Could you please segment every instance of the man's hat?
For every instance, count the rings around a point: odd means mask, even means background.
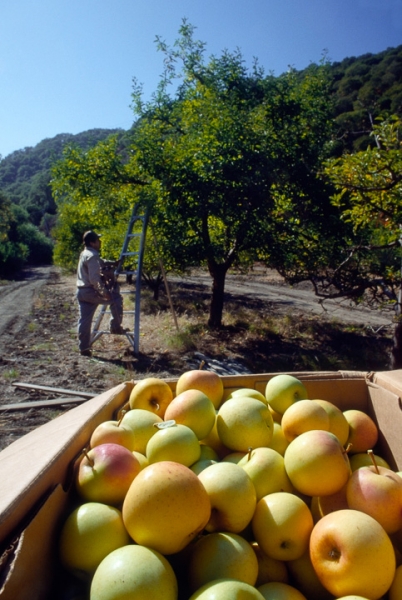
[[[100,235],[95,232],[90,230],[90,231],[85,232],[83,235],[83,242],[86,246],[90,244],[91,243],[96,242],[99,238],[100,240],[101,235]]]

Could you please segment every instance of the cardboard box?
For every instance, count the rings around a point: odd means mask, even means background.
[[[80,405],[19,439],[0,453],[0,600],[46,600],[54,597],[53,587],[57,561],[57,541],[60,528],[69,500],[74,464],[88,442],[93,429],[102,421],[116,418],[126,405],[135,382],[125,382],[120,385]],[[388,461],[392,468],[402,471],[402,446],[401,442],[402,424],[402,371],[371,373],[341,371],[337,372],[295,372],[291,374],[302,380],[311,399],[320,398],[333,402],[342,410],[356,408],[364,411],[374,419],[380,429],[380,438],[376,451]],[[226,396],[232,390],[241,387],[249,387],[264,392],[267,381],[277,373],[222,377]],[[176,381],[172,379],[167,381],[174,392]]]

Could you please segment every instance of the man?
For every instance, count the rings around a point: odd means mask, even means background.
[[[110,333],[123,335],[124,331],[121,325],[123,314],[123,303],[118,284],[107,287],[102,276],[102,269],[105,263],[100,257],[101,240],[99,235],[93,231],[86,231],[83,236],[83,242],[85,247],[80,256],[77,271],[77,298],[79,305],[78,338],[80,355],[91,356],[91,330],[93,317],[99,305],[110,305],[111,316],[110,323]]]

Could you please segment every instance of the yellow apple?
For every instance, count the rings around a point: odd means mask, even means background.
[[[212,402],[207,395],[200,391],[193,389],[189,389],[176,396],[168,406],[164,416],[164,420],[175,420],[176,423],[185,425],[193,430],[199,440],[204,439],[211,431],[215,423],[216,415],[215,408]]]
[[[165,427],[158,429],[154,436],[149,441],[146,448],[146,457],[150,464],[162,461],[174,461],[189,467],[199,460],[201,451],[198,439],[194,431],[185,425],[177,424],[173,421],[164,423]]]
[[[317,403],[324,408],[327,413],[329,417],[329,431],[337,436],[342,445],[345,446],[349,435],[349,424],[346,418],[341,409],[331,402],[326,400],[320,399],[314,399],[313,402]]]
[[[325,589],[318,577],[310,560],[309,549],[300,557],[292,561],[288,561],[286,564],[289,572],[290,580],[295,587],[299,590],[310,600],[334,600],[333,596],[329,591]]]
[[[123,520],[129,534],[136,543],[155,549],[165,555],[177,553],[185,547],[202,531],[209,520],[211,511],[211,505],[207,492],[197,476],[187,466],[171,461],[163,461],[145,467],[137,476],[130,487],[125,497],[122,510]]]
[[[286,470],[292,484],[299,492],[308,496],[317,496],[332,495],[341,489],[346,483],[350,475],[349,459],[342,445],[335,435],[327,431],[312,430],[303,433],[293,440],[285,451],[284,460]]]
[[[167,559],[155,550],[139,545],[131,544],[115,550],[105,557],[96,570],[90,586],[90,600],[149,600],[177,600],[178,594],[178,586],[176,577],[172,568]]]
[[[262,585],[257,588],[259,592],[264,596],[264,600],[307,600],[305,596],[299,591],[294,587],[286,583],[280,582],[270,582]]]
[[[400,600],[402,597],[402,564],[396,568],[395,576],[392,583],[388,593],[388,600]]]
[[[353,595],[347,595],[349,596],[344,596],[340,598],[336,599],[339,600],[370,600],[366,597]]]
[[[260,592],[253,586],[247,583],[232,579],[219,579],[208,583],[203,586],[193,594],[191,596],[188,600],[241,600],[264,600],[264,598]]]
[[[325,515],[338,510],[349,508],[346,495],[347,481],[346,484],[338,491],[330,495],[312,497],[310,507],[313,517],[316,522]]]
[[[252,519],[256,505],[256,493],[255,488],[248,474],[239,466],[230,462],[220,462],[208,467],[199,473],[198,478],[208,494],[212,510],[209,520],[205,528],[207,532],[222,531],[239,533],[245,529]]]
[[[275,421],[274,420],[273,429],[273,433],[271,441],[269,447],[275,450],[283,456],[284,456],[286,449],[290,442],[285,438],[281,424]]]
[[[343,413],[349,424],[349,434],[346,445],[351,445],[348,451],[350,454],[361,453],[374,448],[378,440],[378,429],[376,424],[371,417],[361,410],[353,409],[344,411]]]
[[[271,448],[258,447],[247,453],[238,463],[246,472],[250,477],[256,489],[257,502],[264,496],[271,493],[280,491],[293,492],[294,489],[290,481],[285,468],[283,456]]]
[[[354,471],[347,482],[346,489],[347,502],[350,509],[358,510],[370,515],[382,525],[386,532],[390,534],[395,533],[402,528],[402,479],[393,471],[385,467],[371,465],[371,466],[362,467]]]
[[[297,401],[308,398],[308,393],[303,383],[297,378],[291,375],[285,374],[279,374],[272,377],[267,383],[265,391],[266,400],[273,410],[283,415],[288,407]]]
[[[191,556],[188,569],[188,575],[191,592],[195,591],[205,584],[216,579],[227,578],[234,579],[245,582],[251,585],[255,585],[258,573],[258,563],[256,555],[251,546],[244,538],[237,534],[226,532],[214,532],[201,537],[191,549]]]
[[[360,511],[347,509],[337,511],[329,514],[320,519],[312,531],[310,541],[310,554],[312,563],[317,575],[324,587],[336,597],[354,594],[376,600],[380,599],[389,589],[394,578],[396,566],[394,550],[390,538],[381,525],[370,516]]]
[[[101,444],[108,443],[113,443],[122,445],[131,451],[134,450],[134,435],[132,430],[116,420],[108,420],[102,422],[97,426],[95,428],[90,439],[90,447],[92,448]]]
[[[217,453],[212,447],[202,443],[201,445],[200,443],[200,460],[210,459],[215,461],[217,462],[219,461],[219,457]]]
[[[133,450],[145,455],[146,450],[146,446],[150,438],[155,434],[157,430],[154,424],[162,422],[164,420],[154,413],[148,410],[138,408],[127,411],[124,415],[120,424],[131,429],[134,435]]]
[[[231,462],[235,464],[238,464],[243,457],[248,453],[245,452],[231,452],[225,456],[221,459],[223,463],[224,462]]]
[[[263,393],[258,391],[258,390],[251,388],[238,388],[230,393],[226,400],[229,399],[233,397],[244,396],[257,399],[261,401],[265,404],[267,404],[267,401]]]
[[[373,461],[369,453],[365,452],[361,452],[363,453],[358,453],[350,455],[349,459],[352,472],[361,467],[366,466],[373,466]],[[373,458],[375,462],[378,466],[385,467],[391,470],[391,468],[387,461],[377,454],[373,454]]]
[[[212,448],[216,453],[221,460],[225,456],[231,452],[223,443],[220,439],[218,434],[217,427],[217,419],[216,419],[218,411],[216,410],[215,422],[212,429],[208,435],[204,439],[200,440],[200,445],[206,445]]]
[[[145,455],[137,451],[133,451],[133,454],[140,464],[141,469],[145,467],[146,466],[148,466],[149,462]]]
[[[258,564],[258,574],[256,583],[256,587],[272,581],[278,581],[286,583],[289,581],[289,577],[287,567],[285,562],[274,559],[268,556],[262,551],[257,542],[251,542],[251,546],[256,555]]]
[[[302,433],[314,429],[329,431],[330,420],[328,415],[324,408],[317,403],[307,399],[297,401],[286,409],[283,415],[281,423],[284,436],[289,442]]]
[[[171,388],[166,381],[153,377],[148,377],[136,383],[131,392],[129,399],[129,404],[131,409],[139,408],[151,411],[163,419],[167,407],[173,398],[173,393]]]
[[[82,571],[89,574],[93,573],[103,559],[114,550],[130,543],[130,539],[123,523],[121,511],[114,507],[101,503],[89,502],[82,504],[70,513],[62,527],[59,540],[59,552],[62,564],[70,571],[76,574]]]
[[[176,396],[189,389],[195,389],[200,391],[207,395],[212,402],[215,408],[218,409],[223,399],[224,389],[223,381],[216,372],[199,369],[192,369],[181,374],[177,381],[176,388]]]
[[[251,398],[239,396],[228,400],[222,404],[218,412],[217,419],[217,430],[219,438],[225,446],[233,451],[240,451],[247,452],[249,448],[256,448],[262,446],[266,447],[270,444],[273,433],[273,420],[270,412],[267,406],[258,400]]]
[[[78,466],[75,477],[75,486],[80,497],[86,501],[101,502],[115,506],[119,506],[123,501],[124,497],[132,482],[141,470],[140,463],[128,449],[118,444],[102,444],[89,450],[82,458]]]

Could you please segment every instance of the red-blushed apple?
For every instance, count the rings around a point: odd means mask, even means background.
[[[155,424],[163,422],[163,419],[149,410],[137,408],[129,410],[125,413],[121,420],[121,424],[133,431],[133,450],[145,455],[146,451],[146,446],[149,440],[157,431]]]
[[[75,483],[78,494],[86,501],[101,502],[115,506],[121,505],[128,489],[135,478],[141,470],[141,464],[128,449],[118,444],[102,444],[91,449],[84,455],[79,463],[76,473]]]
[[[285,561],[279,561],[268,556],[262,551],[257,542],[251,542],[251,546],[256,555],[258,564],[258,574],[256,584],[255,582],[256,587],[272,581],[278,581],[286,583],[289,581],[289,576],[287,567]]]
[[[300,557],[292,561],[288,561],[286,565],[288,569],[290,580],[294,586],[304,594],[308,600],[334,600],[333,595],[323,586],[314,569],[310,558],[309,549]]]
[[[349,454],[361,453],[374,448],[378,440],[378,427],[371,417],[361,410],[353,409],[350,409],[342,412],[349,423],[349,435],[345,446],[350,445]]]
[[[129,399],[129,404],[131,409],[139,408],[151,411],[163,419],[167,407],[173,398],[173,391],[167,382],[161,379],[154,377],[148,377],[137,382],[132,389]]]
[[[115,550],[105,557],[96,570],[90,586],[90,600],[178,600],[178,585],[176,576],[167,559],[160,553],[152,549],[139,545],[131,544]]]
[[[190,389],[183,392],[175,397],[166,409],[164,420],[174,420],[179,424],[185,425],[193,430],[199,440],[204,439],[211,431],[215,423],[216,415],[215,408],[208,396],[199,390]]]
[[[402,597],[402,565],[399,565],[396,569],[395,575],[392,583],[388,593],[388,600],[400,600]]]
[[[396,567],[394,548],[388,535],[380,524],[370,516],[360,511],[348,509],[333,512],[320,519],[314,527],[310,539],[310,556],[315,571],[322,584],[337,598],[347,595],[355,594],[375,600],[379,600],[389,589],[394,578]]]
[[[324,408],[317,403],[307,399],[297,401],[286,409],[283,415],[281,422],[282,429],[285,437],[289,442],[302,433],[314,429],[329,431],[330,420],[328,415]]]
[[[69,514],[62,527],[59,540],[59,551],[61,564],[76,575],[81,572],[92,575],[102,560],[112,551],[130,543],[130,539],[123,523],[121,511],[114,507],[99,502],[88,502],[80,505]]]
[[[260,600],[264,600],[264,598],[260,592],[253,586],[244,582],[232,579],[219,579],[208,583],[203,586],[193,594],[191,596],[188,600]]]
[[[258,563],[256,555],[248,541],[238,534],[226,532],[215,532],[200,537],[191,549],[191,556],[188,568],[188,577],[191,591],[195,592],[203,585],[216,579],[227,578],[236,579],[253,585],[257,582],[258,568]]]
[[[331,402],[326,400],[320,399],[315,399],[312,401],[317,403],[325,409],[328,415],[330,423],[329,426],[329,431],[337,436],[342,445],[345,446],[349,435],[349,424],[341,409]]]
[[[265,391],[266,400],[273,410],[283,415],[288,407],[297,401],[308,398],[308,393],[303,383],[297,378],[288,374],[279,374],[273,376],[267,383]]]
[[[134,480],[125,497],[122,510],[123,520],[129,534],[136,543],[155,549],[165,555],[173,554],[179,552],[191,542],[205,527],[209,520],[211,512],[211,504],[207,493],[199,478],[187,466],[171,461],[162,461],[145,467]]]
[[[332,495],[341,489],[346,483],[351,473],[348,457],[338,438],[328,431],[312,430],[303,433],[293,440],[286,449],[284,457],[285,467],[291,482],[297,491],[308,496],[315,496]]]
[[[242,451],[247,452],[249,448],[256,448],[262,446],[267,447],[271,441],[273,433],[273,421],[272,416],[267,406],[260,401],[253,398],[239,396],[228,400],[222,404],[218,412],[216,423],[218,435],[220,439],[225,446],[233,451]]]
[[[191,369],[181,374],[176,383],[176,396],[189,389],[196,389],[206,394],[213,404],[216,410],[218,409],[223,399],[224,389],[223,381],[216,372],[199,369]]]
[[[173,421],[167,421],[162,424],[157,424],[157,428],[161,427],[153,437],[149,440],[146,450],[146,457],[150,464],[162,461],[174,461],[182,464],[188,467],[199,460],[201,451],[199,441],[194,431],[185,425],[177,424]]]
[[[198,477],[208,495],[212,509],[210,517],[205,527],[207,532],[222,531],[238,533],[243,531],[251,521],[256,505],[256,493],[255,488],[248,474],[239,466],[230,462],[220,462],[208,467],[199,473]]]
[[[91,436],[89,445],[92,448],[101,444],[108,443],[113,443],[122,445],[131,451],[134,451],[134,435],[132,430],[120,422],[115,420],[102,421],[98,426],[96,426]]]
[[[287,583],[279,582],[272,582],[261,585],[257,588],[264,598],[264,600],[307,600],[305,596],[298,590],[292,586]]]
[[[294,489],[290,481],[285,468],[283,456],[271,448],[260,447],[249,451],[238,463],[246,472],[250,477],[256,489],[257,502],[264,496],[271,493],[280,491],[293,492]]]
[[[304,501],[294,494],[287,492],[276,492],[263,497],[257,504],[252,520],[252,529],[256,540],[263,552],[274,559],[288,561],[299,557],[308,549],[309,538],[314,525],[311,511]]]
[[[402,528],[402,479],[393,471],[385,467],[371,465],[371,466],[362,467],[354,471],[347,482],[346,489],[346,495],[349,508],[361,511],[371,516],[378,521],[389,534],[395,533]]]

